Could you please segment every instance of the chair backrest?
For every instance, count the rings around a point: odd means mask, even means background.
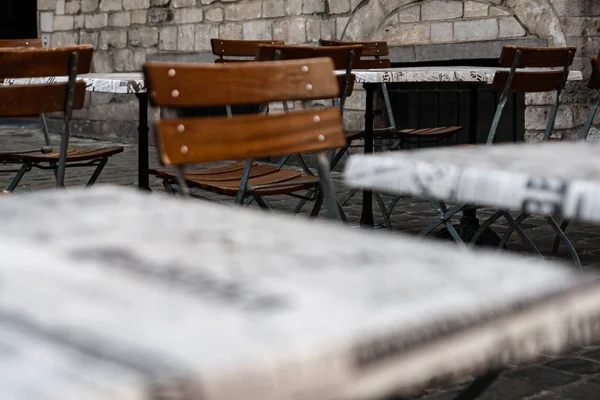
[[[547,141],[551,135],[560,103],[560,94],[566,83],[569,73],[569,68],[573,61],[576,51],[576,47],[552,48],[540,48],[509,46],[504,46],[499,59],[499,67],[510,67],[510,71],[500,70],[496,72],[492,86],[494,90],[502,93],[498,105],[486,143],[489,145],[493,143],[506,102],[510,93],[547,92],[556,92],[556,98],[550,112],[545,132],[542,140]],[[545,71],[531,70],[531,68],[545,68]]]
[[[70,122],[73,110],[83,108],[85,96],[86,86],[83,81],[77,81],[77,75],[90,72],[92,59],[93,47],[87,45],[58,48],[8,48],[0,49],[0,79],[19,78],[68,77],[64,82],[52,82],[27,85],[0,85],[0,117],[27,116],[62,111],[64,116],[64,126],[60,148],[60,154],[57,175],[57,186],[64,186],[64,178],[70,131]]]
[[[266,45],[262,44],[257,47],[256,61],[271,61],[276,59],[283,60],[292,60],[327,57],[331,58],[334,64],[335,70],[345,70],[349,67],[353,69],[355,64],[359,61],[362,54],[362,46],[358,45],[350,46],[296,46],[274,45]]]
[[[600,105],[600,56],[592,59],[591,62],[592,70],[590,78],[588,82],[588,88],[599,91],[598,95],[593,98],[591,102],[589,111],[588,116],[580,132],[579,137],[580,140],[587,140],[597,112]]]
[[[286,44],[281,40],[237,40],[212,38],[211,41],[212,53],[220,58],[215,60],[215,63],[238,62],[242,62],[253,61],[257,53],[257,47],[262,44],[281,45]],[[224,57],[245,57],[243,58],[226,58]]]
[[[510,92],[524,93],[529,92],[543,92],[563,90],[568,74],[568,70],[572,63],[576,52],[576,47],[554,48],[535,48],[527,47],[505,46],[499,59],[499,66],[512,68],[508,71],[497,71],[492,86],[496,91],[504,91],[507,86]],[[525,68],[561,68],[549,71],[529,71]]]
[[[222,117],[162,119],[156,125],[157,143],[161,161],[166,165],[177,167],[179,183],[185,194],[187,190],[182,166],[197,163],[241,159],[248,159],[247,166],[252,158],[284,155],[303,152],[320,152],[318,161],[328,163],[323,150],[345,146],[340,109],[332,107],[283,113]],[[146,63],[144,70],[152,104],[162,107],[218,106],[300,100],[305,102],[320,99],[331,99],[339,96],[339,88],[331,59],[319,59],[209,65]],[[246,168],[239,191],[245,194],[248,169]],[[320,173],[329,174],[329,165],[319,167]],[[329,188],[331,183],[328,175],[321,178],[326,180]],[[331,204],[336,204],[330,189]]]
[[[30,39],[8,39],[0,40],[0,48],[15,48],[19,47],[19,48],[23,47],[32,48],[39,48],[43,47],[43,43],[41,39],[35,38]]]
[[[360,42],[350,42],[334,40],[321,40],[320,42],[322,46],[343,46],[362,45],[362,58],[354,65],[354,69],[366,69],[387,68],[391,68],[391,60],[388,58],[380,58],[389,56],[389,50],[388,43],[384,41]]]
[[[588,84],[588,88],[597,90],[600,89],[600,55],[599,57],[593,58],[591,61],[592,68],[592,72]]]

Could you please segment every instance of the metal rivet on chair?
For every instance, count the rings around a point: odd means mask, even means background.
[[[185,126],[183,124],[179,124],[177,128],[177,131],[181,133],[185,131]]]
[[[168,76],[172,77],[176,75],[176,73],[175,69],[169,69],[168,74]]]
[[[309,72],[309,70],[308,66],[302,66],[302,72]]]
[[[173,90],[172,93],[172,97],[177,98],[179,95],[179,91],[177,90]]]
[[[181,147],[181,153],[183,154],[187,154],[188,152],[188,147],[184,145],[184,146]]]
[[[313,85],[311,84],[307,84],[306,86],[306,90],[308,91],[312,91],[313,89]]]
[[[314,122],[318,123],[319,121],[320,123],[320,117],[317,115],[316,114],[313,118]]]
[[[322,134],[321,133],[318,137],[318,140],[322,142],[323,141],[325,140],[325,136]]]

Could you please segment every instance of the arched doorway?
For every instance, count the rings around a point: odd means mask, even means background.
[[[33,38],[37,37],[37,0],[0,0],[0,39],[8,39]]]

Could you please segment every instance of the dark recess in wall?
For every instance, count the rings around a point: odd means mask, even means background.
[[[37,38],[37,0],[0,0],[0,39]]]

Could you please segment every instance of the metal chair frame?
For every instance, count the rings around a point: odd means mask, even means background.
[[[498,248],[503,249],[513,232],[517,232],[525,244],[541,256],[541,254],[533,242],[527,236],[519,225],[531,214],[522,212],[515,220],[508,211],[500,210],[494,214],[483,223],[475,233],[469,245],[474,246],[484,231],[503,216],[510,226],[502,238]],[[430,202],[438,214],[439,220],[432,222],[421,232],[420,236],[427,236],[441,225],[445,226],[457,244],[466,246],[450,220],[454,216],[470,205],[466,204],[459,204],[447,209],[443,202],[430,198]],[[517,50],[511,66],[509,74],[500,97],[499,101],[485,145],[492,145],[501,119],[522,54],[522,50]],[[556,91],[556,97],[551,109],[542,141],[548,141],[553,130],[560,102],[561,94],[567,80],[569,72],[570,60],[567,59],[563,67],[562,79]],[[569,250],[573,261],[575,265],[582,266],[577,253],[559,225],[551,215],[545,217],[558,236]]]

